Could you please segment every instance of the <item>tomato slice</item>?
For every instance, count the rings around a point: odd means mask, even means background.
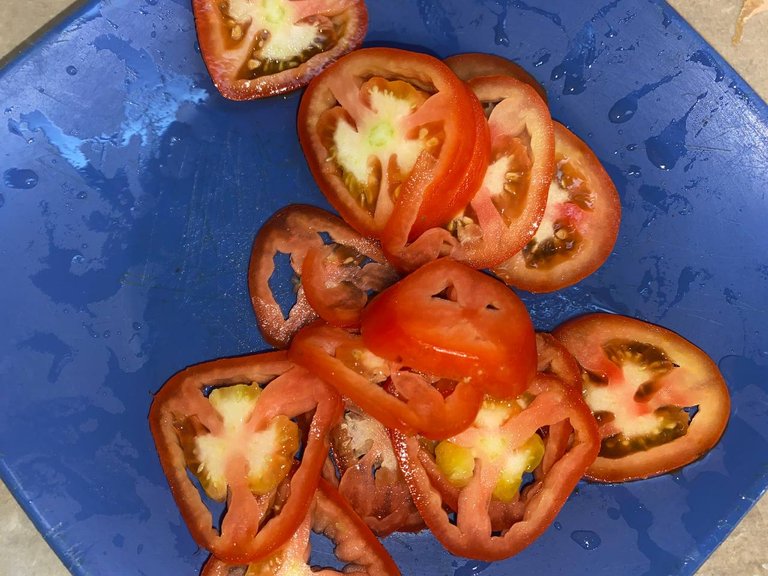
[[[361,44],[367,30],[367,12],[364,0],[192,0],[198,39],[203,59],[215,86],[224,97],[234,100],[249,100],[293,91],[305,85],[322,70],[342,55],[356,48]]]
[[[368,300],[369,292],[377,291],[394,281],[396,277],[376,242],[360,235],[335,216],[319,208],[305,205],[290,205],[275,213],[262,227],[254,240],[248,272],[248,281],[251,300],[260,330],[267,342],[278,348],[286,347],[297,330],[321,316],[334,323],[353,325],[359,322],[359,313]],[[276,267],[275,259],[278,254],[289,254],[295,285],[279,287],[283,300],[295,294],[295,302],[286,316],[282,311],[270,282]],[[305,260],[310,263],[305,271]]]
[[[442,229],[436,228],[427,231],[409,245],[404,246],[403,238],[383,237],[382,244],[388,256],[400,268],[411,270],[442,255],[449,255],[476,268],[490,267],[499,264],[521,250],[532,238],[544,214],[550,184],[555,167],[554,156],[555,145],[553,124],[547,106],[530,86],[509,77],[477,77],[468,84],[485,108],[490,135],[491,157],[484,167],[482,183],[468,204],[455,211],[451,219]]]
[[[554,376],[558,378],[566,385],[575,389],[581,390],[581,370],[577,361],[564,345],[551,334],[543,332],[536,332],[537,361],[537,372]]]
[[[529,315],[522,301],[502,283],[483,273],[450,259],[440,259],[423,266],[377,296],[363,311],[361,325],[362,339],[368,349],[379,356],[429,374],[458,381],[471,380],[486,393],[501,398],[514,398],[526,388],[536,372],[536,350],[535,335]]]
[[[243,566],[231,565],[212,557],[206,562],[201,576],[289,576],[318,573],[309,566],[310,530],[324,535],[336,544],[335,551],[338,559],[346,564],[342,571],[326,568],[321,569],[320,574],[327,576],[353,573],[374,576],[399,576],[400,572],[388,552],[331,484],[321,478],[312,504],[303,522],[287,543],[273,555],[261,561]]]
[[[496,561],[516,554],[533,542],[551,523],[598,452],[599,440],[595,421],[578,393],[564,386],[557,378],[540,374],[523,396],[509,401],[487,400],[471,427],[453,437],[438,443],[430,443],[392,430],[395,452],[414,501],[428,527],[436,538],[453,554],[485,561]],[[573,430],[568,449],[544,471],[542,465],[550,448],[541,437],[541,431],[566,420]]]
[[[602,442],[599,456],[588,472],[588,476],[597,481],[618,482],[655,476],[681,467],[701,457],[717,443],[729,419],[730,403],[728,388],[717,366],[705,352],[674,332],[636,319],[610,314],[591,314],[568,321],[555,330],[554,334],[574,356],[581,366],[584,397],[599,423]]]
[[[221,559],[233,562],[245,562],[266,556],[281,546],[300,524],[310,503],[329,448],[328,432],[341,415],[342,405],[339,395],[322,381],[288,361],[283,351],[235,358],[225,358],[189,367],[170,378],[155,396],[149,414],[150,425],[162,466],[179,509],[195,541]],[[215,528],[212,512],[206,503],[208,499],[227,502],[220,529]],[[305,440],[295,421],[299,417],[309,419],[309,428]],[[290,496],[277,508],[275,495],[287,484]],[[301,463],[292,471],[294,456],[303,447]]]
[[[557,167],[551,183],[544,217],[535,235],[520,252],[493,268],[493,272],[510,285],[533,292],[551,292],[574,284],[597,270],[610,255],[617,237],[621,218],[620,198],[613,183],[598,159],[586,144],[561,124],[555,122],[555,151]]]
[[[289,350],[290,358],[333,386],[345,397],[388,428],[396,428],[408,433],[417,432],[431,438],[443,438],[459,432],[472,422],[481,404],[484,392],[480,386],[468,379],[458,382],[449,382],[422,372],[417,372],[377,356],[368,349],[359,335],[321,323],[316,323],[302,329],[296,334]]]
[[[526,70],[514,62],[498,55],[483,53],[462,53],[448,57],[444,61],[454,72],[460,78],[465,81],[469,81],[475,78],[487,76],[509,76],[532,87],[546,104],[547,94],[543,86]]]
[[[411,499],[409,492],[398,466],[387,430],[380,422],[366,414],[351,402],[347,402],[347,406],[343,420],[331,430],[331,443],[333,458],[340,473],[339,492],[375,534],[382,537],[397,531],[408,532],[418,531],[425,526]]]
[[[307,88],[298,111],[299,138],[309,166],[322,192],[348,223],[364,235],[379,237],[390,219],[410,218],[417,230],[441,224],[468,201],[474,190],[468,173],[478,137],[475,131],[473,97],[460,80],[440,61],[425,54],[389,48],[365,48],[346,55],[314,79]],[[408,208],[397,208],[402,195],[409,196]]]

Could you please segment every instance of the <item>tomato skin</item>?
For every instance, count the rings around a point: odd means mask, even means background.
[[[161,464],[175,500],[192,536],[199,545],[224,560],[232,562],[246,562],[268,555],[286,541],[300,523],[314,493],[321,470],[329,449],[328,432],[342,414],[341,397],[330,387],[289,361],[283,351],[241,357],[223,358],[189,367],[172,376],[155,395],[150,409],[149,422]],[[302,460],[290,478],[290,496],[277,515],[259,528],[259,520],[272,506],[268,495],[253,496],[244,476],[230,478],[227,510],[221,524],[221,531],[215,529],[211,514],[187,471],[189,464],[183,445],[197,434],[196,425],[214,432],[222,427],[221,417],[214,411],[206,396],[206,389],[251,382],[269,382],[262,393],[256,410],[249,419],[247,426],[257,431],[276,416],[282,414],[290,419],[314,411]]]
[[[598,387],[607,392],[616,391],[610,406],[616,413],[615,418],[601,423],[600,432],[603,443],[600,455],[586,474],[590,479],[601,482],[620,482],[656,476],[682,467],[700,458],[717,443],[725,429],[730,415],[730,398],[727,386],[715,362],[703,351],[679,335],[667,329],[637,319],[612,314],[596,313],[574,318],[556,328],[553,333],[575,357],[582,369],[585,399],[594,411],[601,410],[592,399],[589,373],[606,379]],[[698,407],[684,434],[668,441],[618,457],[606,455],[605,439],[625,430],[633,424],[632,420],[673,407],[694,407]],[[646,362],[646,369],[653,378],[634,386],[623,367],[609,358],[608,352],[628,343],[634,343],[634,352],[625,354],[624,362],[634,362],[630,356],[641,357],[645,354],[663,368],[655,373],[654,364]],[[635,396],[643,391],[649,381],[654,387],[636,400]]]
[[[267,342],[276,347],[285,349],[297,330],[320,317],[345,325],[358,324],[360,310],[368,300],[367,291],[380,289],[395,279],[395,273],[385,263],[385,258],[377,242],[361,236],[337,217],[317,207],[297,204],[288,206],[278,211],[264,224],[255,238],[251,253],[248,274],[249,293],[260,331]],[[289,254],[294,274],[301,279],[296,295],[296,301],[286,319],[269,283],[275,268],[275,257],[278,253]],[[332,279],[327,273],[320,251],[330,247],[340,248],[356,257],[367,258],[373,261],[357,272],[353,282],[349,282],[351,273]],[[327,235],[332,243],[326,246],[323,235]],[[304,266],[308,258],[309,262],[306,280]],[[330,297],[334,298],[332,306],[327,303]],[[286,287],[286,292],[290,292],[291,287]]]
[[[400,218],[414,218],[417,228],[427,228],[435,225],[464,201],[458,193],[471,194],[472,179],[467,176],[475,150],[474,101],[464,85],[441,61],[428,55],[399,49],[378,47],[357,50],[343,57],[310,82],[300,103],[297,122],[300,142],[311,172],[325,197],[350,225],[364,235],[379,238],[388,224],[400,228]],[[403,122],[403,126],[394,127],[393,138],[414,138],[414,134],[406,134],[404,126],[411,132],[418,132],[422,126],[439,124],[442,140],[437,155],[423,150],[396,191],[380,190],[370,212],[360,204],[358,194],[352,194],[341,170],[320,132],[324,115],[339,107],[355,121],[356,115],[361,123],[374,110],[359,91],[365,82],[379,77],[390,82],[403,82],[429,96]],[[415,210],[397,208],[400,200],[392,197],[404,193],[409,197],[408,204],[415,206]],[[439,197],[441,190],[452,190],[452,196],[438,204],[431,199]],[[398,222],[389,224],[390,218]]]
[[[428,455],[417,437],[409,437],[397,431],[391,431],[395,452],[415,503],[431,532],[449,552],[461,556],[486,561],[497,561],[515,555],[532,543],[551,523],[598,452],[599,442],[595,421],[578,393],[563,386],[557,378],[540,374],[534,381],[529,390],[535,397],[531,404],[504,426],[512,426],[521,442],[542,428],[567,420],[575,431],[570,449],[544,472],[536,470],[534,484],[522,491],[519,502],[506,505],[490,499],[490,489],[474,478],[466,487],[459,489],[446,488],[447,480],[435,480],[435,470],[428,471],[428,463],[434,463],[434,458]],[[446,507],[457,515],[455,523],[451,522]],[[492,532],[501,532],[501,536],[494,536]]]
[[[445,58],[444,62],[452,69],[457,76],[466,82],[478,77],[495,76],[509,76],[532,87],[544,102],[548,101],[546,90],[529,72],[514,62],[498,55],[485,53],[462,53]]]
[[[314,55],[298,66],[271,74],[252,78],[239,78],[240,72],[250,56],[248,46],[233,47],[232,29],[225,21],[219,2],[212,0],[192,0],[197,35],[203,60],[215,86],[225,98],[237,101],[250,100],[287,93],[305,86],[310,80],[342,55],[360,46],[367,32],[368,20],[367,9],[363,0],[349,0],[342,2],[316,2],[320,10],[317,14],[344,20],[344,33],[331,48]],[[255,43],[257,39],[246,32],[244,43]]]
[[[526,308],[516,295],[501,283],[486,275],[451,259],[440,259],[425,265],[380,294],[362,311],[361,330],[363,341],[370,350],[380,356],[430,374],[459,381],[469,378],[486,393],[499,398],[513,398],[526,388],[536,372],[536,354],[535,333]]]
[[[588,145],[561,124],[555,122],[554,127],[557,166],[544,216],[536,235],[522,250],[504,262],[492,268],[492,272],[511,286],[532,292],[551,292],[574,284],[596,271],[610,256],[618,235],[621,217],[621,205],[618,193],[608,174]],[[561,245],[569,245],[553,255],[539,257],[534,251],[549,242],[558,243],[555,234],[545,234],[560,227],[568,234]],[[566,189],[559,184],[559,177],[572,180],[573,191],[568,190],[569,200],[552,200]],[[571,178],[567,171],[576,171],[577,177]]]
[[[309,561],[304,557],[309,543],[309,526],[315,532],[324,534],[336,543],[335,549],[339,559],[354,567],[354,572],[371,576],[400,576],[400,572],[390,555],[379,541],[351,508],[348,503],[331,484],[321,478],[312,505],[302,526],[281,551],[283,562],[309,566]],[[251,567],[231,565],[211,556],[204,566],[201,576],[232,576],[245,574]],[[323,569],[321,573],[326,576],[348,574],[348,571],[341,572],[330,569]],[[262,570],[275,569],[272,565],[258,567]],[[256,572],[268,576],[264,571]]]
[[[360,336],[341,329],[318,322],[304,328],[296,334],[289,350],[289,355],[292,360],[336,388],[340,393],[388,428],[395,428],[410,434],[416,432],[435,439],[445,438],[462,430],[473,420],[479,409],[484,393],[481,387],[470,381],[460,381],[446,397],[433,385],[430,376],[400,370],[401,366],[378,359],[380,372],[378,381],[360,372],[366,370],[365,361],[361,361],[361,366],[357,369],[346,364],[340,356],[358,351],[364,355],[370,353]],[[401,386],[412,393],[398,398],[393,391]],[[385,389],[380,383],[394,380],[395,384]]]

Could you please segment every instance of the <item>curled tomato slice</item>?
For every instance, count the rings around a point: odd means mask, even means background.
[[[382,424],[348,401],[343,420],[331,430],[331,443],[333,459],[340,473],[339,492],[375,534],[382,537],[396,531],[410,532],[419,530],[425,526],[411,499],[409,492],[398,466],[387,430]]]
[[[358,47],[364,38],[367,28],[367,12],[364,0],[192,0],[199,45],[203,59],[214,84],[224,97],[234,100],[249,100],[289,92],[305,85],[324,68],[342,55]]]
[[[409,433],[417,432],[431,438],[443,438],[456,433],[466,427],[474,418],[483,398],[483,389],[471,380],[451,382],[390,362],[376,355],[367,348],[359,335],[321,323],[316,323],[304,328],[296,334],[289,350],[290,358],[336,388],[340,393],[388,428],[396,428]]]
[[[536,351],[535,334],[529,315],[522,301],[502,283],[483,273],[450,259],[441,259],[423,266],[377,296],[363,311],[361,325],[362,338],[367,348],[381,357],[438,377],[471,382],[485,393],[501,398],[514,398],[526,388],[536,372]]]
[[[189,367],[170,378],[155,396],[150,410],[149,421],[162,466],[179,509],[195,541],[221,559],[234,562],[245,562],[265,556],[281,546],[299,525],[312,498],[329,448],[328,432],[341,415],[341,400],[334,389],[287,360],[285,353],[275,352],[234,358],[225,358]],[[215,527],[212,511],[206,503],[207,499],[227,502],[220,528]],[[276,493],[287,483],[290,496],[280,506],[276,506]],[[300,418],[309,420],[306,441],[295,420]],[[302,462],[293,470],[294,456],[302,450]]]
[[[467,176],[478,138],[473,118],[475,102],[461,81],[440,61],[428,55],[388,48],[366,48],[348,54],[313,80],[308,87],[299,107],[298,122],[300,141],[310,168],[322,192],[349,224],[365,236],[380,237],[390,220],[410,219],[416,229],[425,229],[448,220],[453,212],[463,206],[474,192],[472,178]],[[407,208],[398,208],[401,195],[409,196]]]
[[[621,215],[620,199],[614,185],[599,160],[585,143],[561,124],[555,122],[555,148],[556,166],[549,190],[544,216],[535,234],[520,252],[493,268],[493,272],[510,285],[533,292],[551,292],[576,283],[598,269],[610,255],[618,234]]]
[[[268,343],[280,348],[286,347],[297,330],[320,316],[335,324],[354,325],[358,323],[360,311],[366,303],[370,293],[378,291],[396,279],[395,273],[388,265],[377,243],[360,235],[335,216],[319,208],[305,205],[291,205],[275,213],[262,227],[254,240],[248,272],[248,281],[251,300],[260,330]],[[278,295],[270,283],[276,268],[275,258],[280,254],[289,255],[294,284],[280,287]],[[295,302],[286,315],[277,300],[289,300],[295,293]]]
[[[636,319],[610,314],[591,314],[570,320],[556,329],[554,334],[576,358],[582,370],[583,395],[598,422],[602,442],[599,456],[587,473],[591,479],[607,482],[618,482],[655,476],[681,467],[701,457],[715,445],[725,429],[730,414],[730,398],[727,386],[717,366],[705,352],[674,332]]]
[[[462,432],[441,442],[433,443],[392,430],[395,452],[414,501],[429,529],[448,551],[457,555],[487,561],[496,561],[516,554],[533,542],[552,522],[575,486],[597,454],[599,443],[595,421],[578,393],[563,386],[557,378],[540,374],[525,393],[516,399],[507,401],[487,399],[472,425]],[[553,448],[542,439],[542,432],[561,422],[568,422],[572,431],[567,449],[553,463],[546,453]]]
[[[399,576],[400,572],[387,551],[331,484],[321,478],[313,501],[303,521],[287,542],[277,552],[262,560],[246,565],[231,565],[212,557],[206,562],[201,576],[291,576],[317,574],[332,576],[352,573],[373,576]],[[342,572],[325,567],[319,573],[310,567],[310,531],[326,536],[334,542],[337,558],[346,564]]]

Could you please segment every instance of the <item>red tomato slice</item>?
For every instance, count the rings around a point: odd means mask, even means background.
[[[312,499],[329,447],[328,432],[341,415],[342,405],[338,394],[320,380],[287,360],[285,353],[274,352],[235,358],[225,358],[189,367],[173,376],[155,396],[149,414],[150,425],[162,466],[179,509],[195,541],[218,557],[231,562],[246,562],[266,556],[281,546],[299,526]],[[202,490],[213,500],[226,501],[227,507],[219,529],[215,528],[213,516],[191,475],[196,476]],[[300,464],[292,471],[295,454],[300,450],[303,435],[292,420],[305,416],[310,421]],[[287,485],[290,496],[276,508],[276,493]]]
[[[265,339],[275,347],[284,348],[298,329],[321,316],[336,324],[353,325],[358,323],[360,311],[367,302],[369,291],[377,291],[396,280],[395,272],[385,264],[386,260],[377,243],[360,235],[335,216],[321,209],[305,205],[290,205],[275,213],[264,225],[256,236],[252,250],[248,275],[250,296],[259,327]],[[269,283],[275,271],[275,257],[279,254],[289,254],[297,286],[282,286],[283,298],[294,293],[296,300],[286,318]],[[343,259],[340,263],[336,258],[342,255]],[[306,259],[310,263],[304,271]]]
[[[554,334],[574,356],[581,366],[584,397],[599,423],[602,442],[599,456],[588,472],[588,476],[597,481],[618,482],[655,476],[681,467],[701,457],[716,444],[725,429],[730,414],[730,398],[727,386],[717,366],[706,353],[674,332],[636,319],[610,314],[589,314],[566,322],[555,330]]]
[[[324,568],[318,573],[324,576],[340,576],[351,573],[373,576],[399,576],[400,572],[387,551],[332,485],[321,479],[312,505],[303,522],[287,543],[277,552],[264,560],[245,566],[228,565],[212,556],[206,563],[200,576],[233,576],[237,575],[262,576],[285,576],[316,573],[307,557],[310,546],[310,531],[322,534],[334,542],[336,557],[347,565],[342,571]]]
[[[360,336],[319,322],[304,328],[296,334],[289,350],[291,359],[335,387],[340,393],[388,428],[396,428],[408,433],[417,432],[431,438],[443,438],[461,431],[473,420],[482,401],[484,390],[474,382],[466,379],[457,383],[447,384],[440,379],[430,375],[413,371],[379,357],[368,349]],[[387,390],[382,386],[390,382]]]
[[[554,376],[558,378],[566,385],[575,389],[581,390],[581,370],[577,361],[564,345],[551,334],[543,332],[536,332],[537,357],[538,361],[537,372]]]
[[[465,204],[474,192],[469,172],[477,140],[473,97],[459,79],[441,61],[424,54],[388,48],[366,48],[348,54],[315,78],[308,87],[300,105],[298,115],[299,138],[309,166],[322,192],[348,223],[364,235],[379,237],[391,219],[411,218],[418,230],[447,222],[452,213]],[[408,209],[397,208],[402,195],[408,196]]]
[[[429,529],[448,551],[456,555],[487,561],[496,561],[516,554],[533,542],[551,523],[598,452],[599,442],[595,421],[578,393],[563,386],[557,378],[541,375],[536,378],[526,394],[507,403],[492,401],[481,409],[473,425],[459,434],[442,442],[430,444],[416,438],[392,430],[395,452],[414,501]],[[565,420],[574,430],[568,450],[544,471],[542,464],[550,447],[541,439],[540,432]]]
[[[499,398],[514,398],[526,388],[536,372],[536,350],[535,335],[529,315],[522,301],[504,285],[491,277],[450,259],[441,259],[423,266],[373,299],[363,311],[361,325],[362,338],[367,348],[377,355],[429,374],[458,381],[469,380],[486,393]]]
[[[427,231],[409,245],[404,245],[405,237],[382,237],[382,244],[388,256],[399,268],[411,270],[442,255],[448,255],[475,268],[484,268],[499,264],[523,248],[533,236],[544,214],[549,187],[555,167],[554,158],[555,141],[552,121],[547,106],[530,87],[509,77],[478,77],[468,84],[485,108],[491,141],[491,158],[484,168],[482,183],[468,204],[455,211],[444,229],[436,228]]]
[[[367,30],[367,10],[363,0],[263,0],[256,2],[245,0],[192,0],[198,39],[202,56],[214,84],[224,97],[234,100],[249,100],[293,91],[303,86],[333,61],[361,44]]]
[[[509,76],[532,87],[546,104],[547,100],[546,90],[528,71],[512,61],[494,54],[478,53],[462,53],[444,59],[445,63],[451,68],[458,77],[467,82],[477,77],[490,76]]]
[[[331,443],[333,459],[340,473],[339,492],[375,534],[382,537],[397,531],[412,532],[424,528],[424,522],[412,501],[407,487],[398,466],[387,430],[380,422],[366,414],[359,408],[348,402],[343,420],[331,432]]]
[[[597,270],[610,255],[618,234],[621,215],[620,199],[613,183],[597,158],[587,145],[561,124],[555,122],[555,151],[557,166],[550,188],[544,217],[535,235],[521,251],[493,269],[494,273],[512,286],[533,292],[551,292],[574,284]]]

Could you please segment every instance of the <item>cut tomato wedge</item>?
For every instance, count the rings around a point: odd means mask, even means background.
[[[225,358],[189,367],[173,376],[155,396],[150,411],[149,422],[161,463],[179,509],[195,541],[221,559],[232,562],[246,562],[266,556],[281,546],[299,526],[312,499],[329,447],[328,432],[342,414],[341,399],[334,389],[287,360],[285,353],[275,352],[235,358]],[[206,503],[208,499],[227,502],[220,528],[215,527],[213,514]],[[302,434],[294,420],[303,416],[310,422],[303,447]],[[290,496],[276,508],[276,493],[286,484]],[[302,462],[293,470],[294,457],[302,447]]]
[[[231,565],[212,557],[206,562],[201,576],[292,576],[318,574],[325,576],[339,576],[351,573],[373,576],[399,576],[400,572],[387,551],[332,485],[321,479],[312,504],[302,523],[280,550],[263,560],[246,565]],[[336,557],[346,565],[341,571],[314,565],[308,557],[310,553],[310,531],[323,535],[334,542]]]
[[[591,314],[570,320],[556,329],[554,334],[574,356],[581,366],[584,396],[599,424],[602,443],[599,456],[588,472],[588,476],[597,481],[618,482],[655,476],[681,467],[701,457],[715,445],[725,429],[730,414],[730,398],[727,386],[717,366],[705,352],[674,332],[636,319],[610,314]]]
[[[521,251],[491,270],[511,286],[533,292],[550,292],[572,285],[596,271],[610,255],[618,234],[621,216],[620,198],[613,183],[598,159],[586,144],[561,124],[555,122],[555,142],[556,170],[551,183],[544,216],[534,236]]]
[[[359,335],[318,322],[304,328],[296,334],[289,350],[290,358],[335,387],[340,393],[388,428],[396,428],[409,433],[417,432],[431,438],[443,438],[459,432],[472,422],[482,401],[484,390],[469,378],[458,382],[447,382],[443,379],[409,369],[401,364],[390,362],[374,354],[367,348]]]
[[[202,56],[214,84],[224,97],[234,100],[249,100],[293,91],[305,85],[322,70],[339,57],[361,45],[367,29],[367,12],[364,0],[192,0],[198,39]]]
[[[502,283],[483,273],[450,259],[441,259],[423,266],[377,296],[363,311],[361,323],[362,339],[368,349],[379,356],[425,373],[458,381],[470,381],[485,393],[501,398],[514,398],[526,388],[536,372],[536,350],[535,335],[529,315],[522,301]]]
[[[485,561],[501,560],[519,552],[536,539],[551,523],[598,452],[599,442],[595,421],[578,393],[562,385],[557,378],[539,374],[525,395],[505,402],[488,398],[471,427],[455,436],[438,443],[430,443],[392,430],[395,452],[414,501],[428,527],[436,538],[453,554]],[[545,470],[543,464],[550,446],[542,440],[541,432],[561,422],[568,422],[573,432],[567,449]]]
[[[360,311],[366,303],[370,294],[379,291],[398,278],[392,268],[388,266],[378,243],[360,235],[335,216],[319,208],[305,205],[290,205],[275,213],[261,228],[254,241],[249,265],[248,280],[251,301],[262,335],[272,345],[281,348],[286,347],[297,330],[320,316],[335,324],[354,325],[359,322]],[[273,289],[271,281],[276,269],[275,258],[280,254],[289,255],[293,283]],[[277,300],[289,301],[295,294],[295,301],[286,315]]]
[[[524,68],[512,61],[494,54],[480,53],[462,53],[448,57],[444,61],[454,72],[460,78],[465,81],[469,81],[475,78],[486,76],[509,76],[532,87],[546,104],[547,94],[543,86]]]
[[[444,223],[457,210],[464,205],[475,191],[472,178],[468,176],[480,134],[476,133],[474,97],[442,61],[424,54],[388,48],[366,48],[348,54],[310,82],[300,105],[298,116],[299,138],[309,166],[322,192],[348,223],[364,235],[379,238],[390,220],[410,219],[416,231]],[[398,208],[402,194],[408,196],[407,207]]]
[[[409,532],[418,531],[425,526],[411,499],[410,494],[398,466],[387,430],[382,424],[348,401],[343,419],[331,432],[331,442],[333,459],[340,473],[339,492],[374,533],[382,538],[396,531]]]

